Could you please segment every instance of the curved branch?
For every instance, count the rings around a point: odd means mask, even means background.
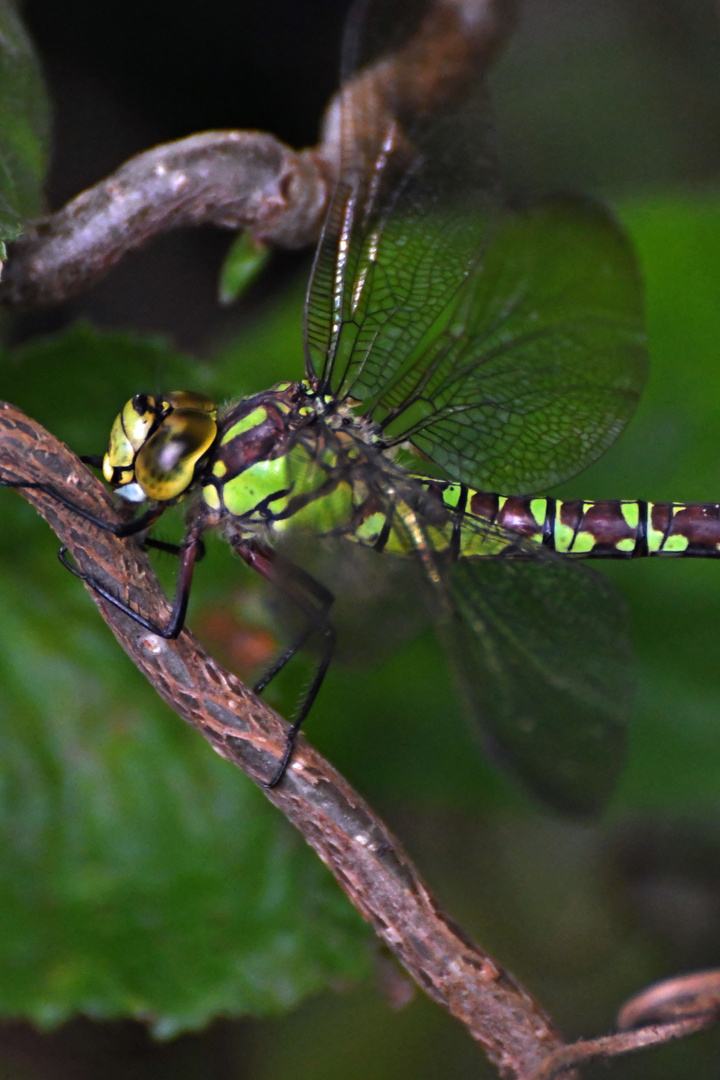
[[[706,1014],[676,1021],[649,1025],[633,1031],[626,1031],[589,1040],[582,1040],[559,1049],[550,1053],[539,1069],[523,1077],[522,1080],[556,1080],[567,1075],[567,1069],[602,1059],[608,1059],[660,1045],[691,1035],[714,1025],[717,1021],[717,1015]]]
[[[298,248],[316,242],[339,165],[339,95],[328,106],[321,144],[313,150],[295,152],[267,133],[240,131],[207,131],[139,154],[106,179],[76,197],[56,213],[33,224],[9,248],[0,283],[0,303],[9,306],[36,306],[58,303],[78,293],[100,278],[125,256],[155,236],[176,228],[206,224],[251,231],[255,238],[281,247]],[[449,108],[477,72],[488,66],[506,40],[513,22],[517,0],[435,0],[413,37],[395,55],[371,65],[345,88],[346,95],[371,93],[393,111],[415,115]],[[389,84],[395,88],[391,103],[383,100]]]
[[[349,898],[426,993],[465,1025],[503,1077],[511,1080],[537,1069],[548,1054],[563,1047],[560,1039],[531,995],[466,935],[441,908],[394,836],[346,781],[300,737],[289,769],[278,787],[264,794],[286,815],[330,869]],[[176,641],[165,641],[146,631],[91,592],[102,615],[129,656],[175,712],[199,731],[218,753],[235,764],[259,785],[274,775],[285,746],[286,723],[231,674],[219,666],[186,630]],[[21,488],[20,493],[33,503],[71,553],[78,567],[157,622],[167,618],[167,604],[141,547],[92,526],[41,489]],[[95,515],[111,520],[118,515],[109,493],[65,446],[10,404],[0,404],[0,478],[46,484]]]
[[[301,247],[313,242],[321,225],[328,192],[328,173],[312,152],[295,153],[272,136],[258,132],[218,131],[199,134],[149,150],[130,159],[114,174],[76,197],[57,213],[34,224],[11,246],[0,284],[0,302],[9,305],[41,305],[61,302],[91,285],[129,253],[161,233],[182,227],[211,224],[232,229],[250,229],[255,236],[284,247]]]

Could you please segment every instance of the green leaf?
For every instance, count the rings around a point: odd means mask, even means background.
[[[33,48],[14,7],[8,0],[0,0],[0,241],[14,239],[22,230],[24,222],[39,215],[43,209],[42,187],[47,165],[49,122],[49,108],[39,67]]]
[[[218,1015],[269,1014],[284,1010],[330,983],[357,978],[368,972],[367,930],[322,865],[260,791],[179,721],[126,659],[81,588],[55,561],[55,539],[16,493],[0,490],[3,525],[0,543],[0,719],[3,747],[0,761],[0,1015],[52,1026],[79,1011],[97,1017],[134,1017],[149,1020],[160,1036],[204,1025]],[[21,404],[37,411],[51,428],[74,434],[87,424],[79,449],[102,450],[113,411],[141,385],[155,387],[160,368],[180,385],[190,385],[188,362],[154,340],[97,334],[84,327],[1,358],[5,384]],[[205,581],[213,580],[212,553]]]
[[[270,249],[263,241],[255,240],[248,231],[242,231],[233,243],[226,257],[221,271],[219,283],[219,302],[224,305],[232,304],[246,291],[266,266],[271,253]]]

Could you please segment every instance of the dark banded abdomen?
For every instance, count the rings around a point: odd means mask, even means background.
[[[705,557],[720,556],[720,504],[647,503],[641,500],[583,501],[525,497],[507,497],[469,491],[466,506],[472,514],[509,529],[559,552],[580,557],[632,557],[664,555]],[[453,504],[452,494],[443,492],[446,503]],[[454,490],[462,485],[450,485]]]
[[[699,557],[720,557],[720,503],[651,503],[641,500],[582,501],[525,496],[505,496],[474,491],[461,484],[425,481],[427,487],[441,496],[452,518],[468,524],[460,526],[459,557],[492,557],[513,556],[512,547],[495,532],[483,533],[482,522],[486,521],[550,549],[576,557],[628,558],[665,555]],[[475,519],[471,528],[469,514]]]

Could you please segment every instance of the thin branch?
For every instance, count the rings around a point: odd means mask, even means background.
[[[258,240],[292,249],[316,242],[339,163],[339,95],[329,105],[319,147],[297,153],[269,134],[244,131],[207,131],[139,154],[106,179],[76,197],[61,210],[32,225],[10,247],[0,282],[0,305],[35,306],[59,303],[93,284],[129,253],[163,232],[182,227],[208,224],[237,230],[249,229]],[[479,71],[485,70],[505,42],[513,23],[517,0],[436,0],[412,39],[393,56],[374,64],[345,88],[345,101],[371,93],[381,108],[413,115],[449,108]]]
[[[679,1039],[716,1025],[720,1019],[720,968],[665,979],[645,989],[626,1002],[618,1014],[617,1025],[621,1030],[618,1034],[580,1041],[552,1052],[539,1068],[522,1080],[553,1080],[566,1069],[600,1059],[607,1059]]]
[[[601,1059],[606,1059],[660,1045],[692,1034],[716,1024],[716,1018],[708,1015],[686,1019],[671,1023],[650,1025],[640,1029],[573,1043],[550,1053],[540,1068],[523,1076],[521,1080],[557,1080],[568,1075],[566,1070]]]
[[[617,1025],[621,1029],[637,1028],[643,1025],[659,1024],[678,1021],[682,1019],[697,1019],[703,1017],[720,1018],[720,969],[710,969],[668,978],[649,986],[626,1002],[618,1015]]]
[[[534,998],[444,913],[393,835],[347,782],[301,738],[289,769],[278,788],[264,793],[290,820],[327,865],[352,902],[428,995],[464,1024],[505,1079],[513,1080],[536,1069],[549,1053],[563,1047],[559,1038]],[[175,712],[199,731],[216,750],[260,785],[274,774],[283,751],[286,723],[245,687],[235,676],[220,667],[185,630],[176,641],[165,641],[148,632],[91,592],[101,613],[125,651]],[[144,552],[136,543],[118,539],[88,523],[41,489],[19,488],[69,549],[79,569],[156,621],[166,619],[168,606]],[[68,449],[13,406],[4,403],[0,407],[0,478],[46,484],[89,512],[108,520],[118,519],[111,496]]]
[[[329,177],[312,152],[296,153],[270,135],[256,132],[216,131],[195,135],[139,154],[106,179],[76,197],[58,212],[32,226],[10,246],[0,285],[0,301],[7,305],[27,306],[58,303],[90,286],[129,253],[159,234],[181,227],[209,224],[234,229],[246,229],[281,246],[298,247],[312,243],[320,227],[326,204]]]

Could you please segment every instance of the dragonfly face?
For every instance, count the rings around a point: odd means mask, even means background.
[[[158,399],[146,394],[138,394],[128,401],[113,424],[108,449],[103,460],[103,474],[107,482],[124,498],[133,502],[149,501],[166,502],[180,497],[192,484],[197,466],[212,444],[217,433],[216,407],[212,401],[200,394],[177,392]]]

